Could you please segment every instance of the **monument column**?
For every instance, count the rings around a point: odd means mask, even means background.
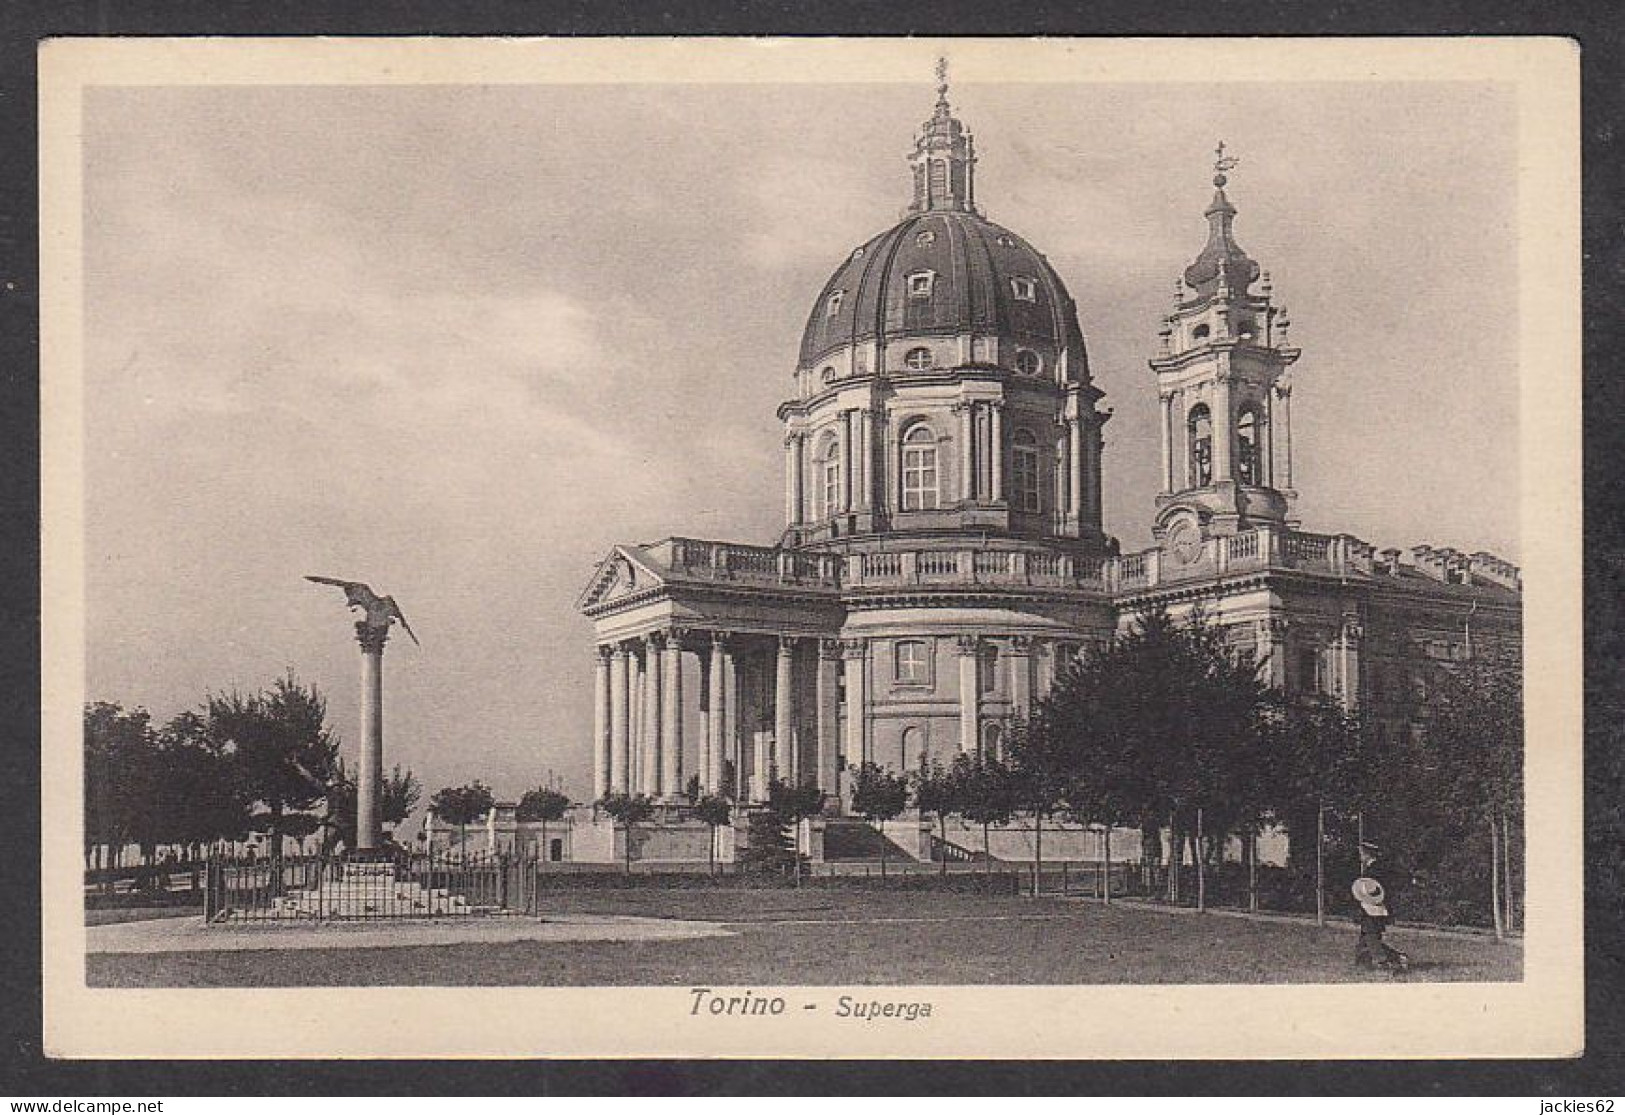
[[[819,639],[816,685],[817,784],[833,800],[839,803],[839,696],[838,667],[841,650],[839,641],[834,639]]]
[[[794,783],[797,778],[797,764],[793,755],[792,720],[793,657],[796,639],[782,635],[778,640],[775,686],[775,711],[774,770],[770,772],[776,778]]]
[[[661,720],[662,716],[662,666],[664,635],[658,632],[647,635],[645,642],[644,667],[641,767],[639,792],[651,796],[659,793],[662,768],[660,749],[662,740]]]
[[[362,622],[355,624],[361,652],[360,758],[357,779],[357,851],[377,850],[381,843],[381,776],[383,741],[382,700],[382,664],[384,647],[388,634],[387,626],[380,628]]]
[[[707,769],[704,776],[708,791],[718,793],[722,788],[722,766],[726,719],[724,685],[725,634],[712,631],[710,648],[707,732]]]
[[[610,687],[610,647],[595,647],[594,694],[593,765],[593,801],[599,800],[608,792],[609,782],[610,714],[609,709]]]
[[[685,631],[673,628],[667,635],[662,653],[661,690],[663,705],[661,720],[661,775],[659,791],[664,798],[675,798],[683,793],[684,768],[682,753],[683,744],[682,655],[681,644]]]
[[[629,652],[623,644],[617,644],[612,652],[610,672],[610,792],[615,793],[629,793],[630,738],[630,725],[628,713],[628,660]]]
[[[958,638],[959,668],[960,728],[960,744],[961,752],[968,755],[976,755],[979,739],[978,661],[979,641],[976,636],[962,636]]]
[[[860,764],[869,760],[867,741],[866,722],[867,714],[866,667],[867,639],[847,639],[841,643],[844,660],[846,700],[846,743],[844,751],[849,765]]]

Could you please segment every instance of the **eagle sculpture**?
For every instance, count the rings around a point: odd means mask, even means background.
[[[392,596],[380,596],[364,583],[313,575],[305,575],[307,580],[315,583],[336,586],[344,590],[349,608],[362,608],[366,614],[365,623],[369,629],[386,631],[392,622],[397,620],[416,645],[421,645],[409,625],[403,613]]]

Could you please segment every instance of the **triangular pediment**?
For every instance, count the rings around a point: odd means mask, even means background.
[[[661,586],[666,582],[653,563],[637,547],[617,545],[597,567],[578,601],[578,609],[585,610]]]

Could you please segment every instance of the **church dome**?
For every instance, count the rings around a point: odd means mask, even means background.
[[[1081,365],[1083,345],[1075,304],[1055,271],[1042,254],[1021,237],[968,208],[922,208],[853,251],[826,283],[804,330],[799,363],[808,368],[842,347],[878,340],[889,345],[899,339],[970,334],[1070,353]]]

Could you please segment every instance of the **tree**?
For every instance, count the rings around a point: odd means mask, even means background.
[[[516,820],[525,822],[540,821],[542,828],[541,844],[544,858],[547,854],[548,840],[547,824],[563,819],[571,804],[570,798],[562,792],[547,786],[541,786],[526,792],[519,801],[516,810]]]
[[[945,767],[927,751],[921,754],[918,768],[912,774],[913,789],[916,806],[922,815],[934,815],[937,821],[941,846],[940,872],[945,878],[948,866],[946,822],[948,815],[960,812],[963,807],[963,784],[959,776],[960,766]]]
[[[691,806],[697,806],[705,795],[702,786],[700,777],[698,773],[691,774],[685,785],[684,792]]]
[[[356,849],[358,842],[358,788],[341,758],[335,764],[333,781],[328,798],[328,815],[324,825],[328,843],[341,843],[348,849]],[[396,827],[409,817],[421,798],[421,783],[413,772],[397,765],[380,781],[381,823]]]
[[[791,835],[790,848],[791,864],[796,886],[800,886],[801,853],[799,847],[799,826],[805,819],[821,814],[826,794],[821,789],[809,783],[789,783],[773,778],[768,787],[768,811],[779,823],[782,831],[788,829]]]
[[[727,798],[720,795],[703,795],[695,803],[695,816],[710,827],[710,839],[708,849],[708,865],[710,874],[716,874],[716,855],[718,831],[721,827],[731,823],[731,804]]]
[[[466,826],[487,815],[494,806],[494,798],[490,789],[479,780],[458,787],[444,787],[430,798],[429,808],[439,819],[458,828],[460,854],[466,854]]]
[[[281,859],[283,838],[299,830],[307,832],[314,819],[308,812],[327,795],[338,755],[338,741],[326,724],[325,699],[314,686],[304,687],[291,672],[267,691],[245,697],[237,693],[209,698],[204,710],[209,732],[222,748],[231,748],[239,787],[246,800],[264,810],[251,816],[255,827],[269,834],[273,861]],[[290,815],[303,815],[303,820],[289,821]]]
[[[149,761],[156,744],[148,712],[139,708],[128,713],[116,703],[98,702],[84,706],[84,770],[85,820],[84,839],[88,864],[94,868],[97,849],[102,850],[102,868],[116,867],[122,847],[131,842],[138,825],[136,813],[139,808],[138,768]]]
[[[883,878],[887,872],[889,839],[885,837],[882,824],[901,814],[908,804],[908,780],[903,776],[882,768],[872,763],[863,763],[856,770],[853,782],[852,807],[855,812],[864,817],[882,833],[881,862]]]
[[[636,825],[651,818],[654,814],[654,803],[643,794],[631,795],[617,792],[605,796],[600,803],[605,812],[624,826],[624,849],[626,874],[631,874],[631,862],[634,839],[634,830]]]
[[[992,825],[1008,825],[1016,810],[1014,781],[1010,769],[994,755],[982,754],[975,757],[962,753],[955,757],[952,769],[961,794],[960,812],[966,821],[983,827],[984,859],[990,873],[992,861],[989,830]]]
[[[1073,764],[1069,748],[1070,738],[1051,724],[1042,711],[1034,724],[1018,719],[1011,723],[1007,736],[1011,770],[1010,787],[1015,804],[1033,817],[1035,834],[1032,897],[1038,897],[1041,889],[1043,821],[1064,807]]]

